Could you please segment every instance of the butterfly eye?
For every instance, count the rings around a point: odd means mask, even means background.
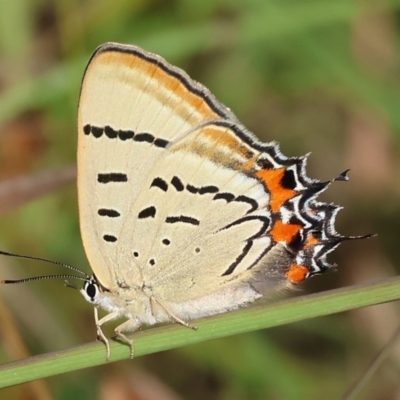
[[[91,280],[84,282],[84,284],[83,291],[88,301],[93,302],[94,302],[96,296],[98,292],[98,287],[96,283]]]

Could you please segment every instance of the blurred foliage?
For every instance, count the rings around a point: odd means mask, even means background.
[[[216,0],[212,1],[180,0],[33,0],[0,1],[0,177],[4,179],[74,164],[76,147],[76,111],[81,77],[90,55],[99,44],[108,41],[136,44],[161,55],[205,85],[264,141],[277,140],[286,155],[313,153],[309,160],[309,176],[330,179],[346,168],[351,168],[349,185],[336,183],[323,198],[344,205],[338,221],[338,231],[350,234],[379,233],[378,239],[344,245],[330,257],[339,264],[338,272],[319,277],[304,285],[303,292],[342,286],[396,274],[400,258],[398,248],[400,225],[399,195],[400,77],[400,0]],[[1,396],[17,399],[107,399],[117,393],[123,398],[172,399],[338,399],[396,328],[399,314],[396,303],[198,345],[52,378],[35,385],[23,385],[2,391]],[[95,331],[91,308],[78,293],[62,288],[62,282],[48,282],[0,288],[3,305],[0,357],[3,363],[23,356],[22,345],[16,347],[7,339],[14,323],[30,355],[77,345],[93,339]],[[71,185],[1,217],[0,248],[62,261],[89,271],[80,239],[75,186]],[[394,398],[400,395],[399,381],[400,351],[398,347],[364,392],[362,399]],[[26,261],[2,259],[1,278],[55,273],[54,267]]]

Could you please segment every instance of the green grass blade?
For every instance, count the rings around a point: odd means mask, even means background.
[[[134,333],[135,355],[139,356],[179,347],[204,341],[285,324],[302,320],[336,313],[396,300],[400,297],[400,276],[381,281],[334,290],[312,295],[303,296],[267,305],[260,305],[201,320],[195,323],[198,328],[196,332],[177,325],[171,325],[159,327],[140,332]],[[6,364],[0,367],[0,387],[5,387],[59,374],[70,371],[74,371],[93,366],[105,364],[105,349],[102,343],[94,342],[89,344],[64,351],[50,353]],[[128,358],[129,350],[127,346],[114,341],[111,345],[111,362]]]

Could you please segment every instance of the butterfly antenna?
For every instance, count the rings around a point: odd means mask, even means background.
[[[33,281],[49,279],[62,278],[71,278],[78,279],[84,281],[88,280],[85,278],[80,277],[72,275],[61,275],[55,274],[57,275],[48,275],[33,277],[16,280],[4,280],[0,281],[1,284],[15,284],[29,282]],[[67,287],[68,286],[71,287],[76,288],[76,286],[68,283]]]
[[[37,280],[59,278],[72,278],[82,280],[86,280],[90,278],[86,273],[73,266],[60,262],[46,259],[38,257],[24,255],[13,253],[7,252],[0,250],[0,255],[4,255],[7,256],[20,258],[33,260],[40,261],[60,266],[71,270],[80,274],[84,276],[84,278],[82,277],[70,275],[51,275],[36,277],[28,278],[17,280],[4,280],[0,282],[4,284],[21,283]]]

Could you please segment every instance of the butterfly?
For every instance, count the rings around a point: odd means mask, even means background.
[[[334,222],[340,207],[316,199],[334,180],[347,180],[346,171],[333,180],[323,182],[307,177],[305,170],[307,157],[285,157],[276,143],[262,143],[240,123],[231,110],[217,100],[208,89],[159,56],[132,45],[106,43],[97,48],[86,67],[81,88],[78,111],[78,201],[81,233],[86,254],[93,271],[93,276],[85,276],[81,292],[86,300],[93,304],[98,337],[106,344],[107,360],[110,356],[110,343],[101,327],[111,320],[124,318],[124,322],[115,328],[116,337],[130,347],[130,356],[134,355],[133,341],[125,335],[144,325],[173,321],[189,327],[192,320],[233,310],[331,269],[325,257],[344,240],[362,238],[343,236],[335,231]],[[99,318],[98,309],[104,309],[108,314]]]

